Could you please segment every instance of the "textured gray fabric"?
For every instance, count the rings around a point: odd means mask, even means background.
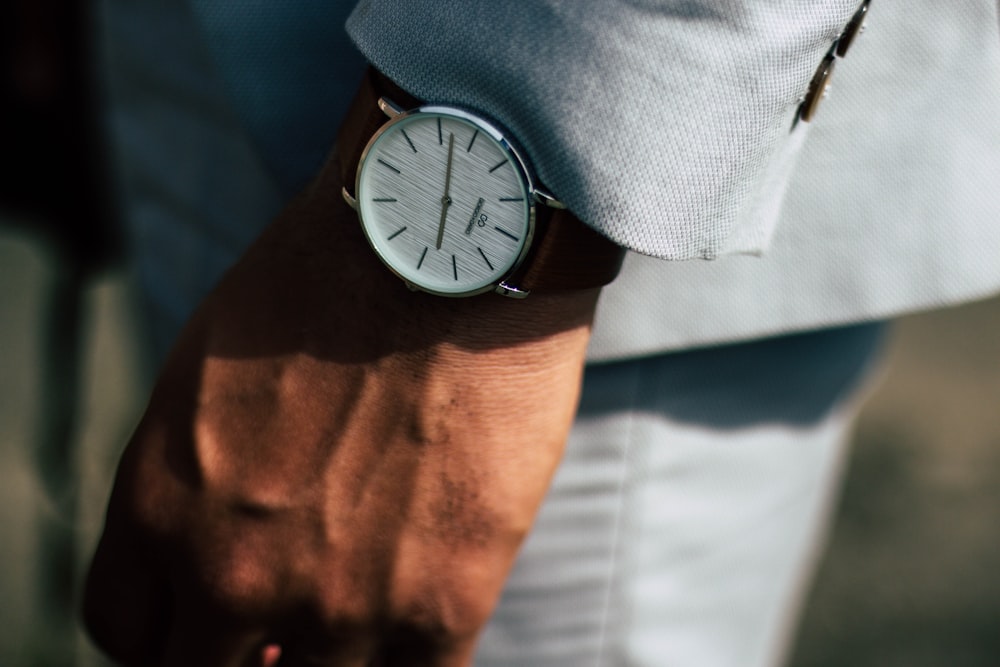
[[[590,358],[606,359],[882,318],[988,296],[1000,288],[1000,44],[996,4],[991,0],[874,0],[867,29],[835,71],[831,93],[812,124],[803,127],[804,145],[787,184],[787,194],[773,238],[761,257],[733,256],[710,262],[663,262],[631,254],[619,279],[603,292]]]
[[[366,0],[360,3],[346,25],[362,52],[381,70],[418,97],[478,109],[500,121],[522,142],[545,184],[581,218],[621,244],[642,253],[670,259],[709,258],[723,253],[760,251],[777,207],[769,205],[777,193],[793,162],[789,130],[794,110],[821,58],[859,5],[859,0],[662,1],[563,0],[473,3],[456,0]]]
[[[986,296],[1000,289],[1000,195],[994,183],[1000,168],[1000,46],[994,0],[877,0],[872,3],[867,30],[836,69],[831,93],[814,122],[789,132],[798,97],[860,0],[840,2],[632,2],[620,0],[467,3],[430,0],[370,0],[359,4],[347,28],[369,59],[420,97],[471,106],[503,122],[522,140],[543,181],[584,220],[639,253],[670,259],[715,258],[716,262],[663,262],[631,253],[622,275],[603,295],[589,358],[605,360],[876,319]]]

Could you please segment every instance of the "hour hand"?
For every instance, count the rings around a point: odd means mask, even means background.
[[[436,242],[436,249],[440,249],[442,245],[448,209],[452,202],[450,195],[450,180],[452,168],[454,143],[454,134],[449,134],[449,143],[445,182],[445,189],[444,194],[441,199],[442,206],[438,232]]]

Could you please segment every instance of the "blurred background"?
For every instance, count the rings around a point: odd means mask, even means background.
[[[79,582],[99,531],[114,464],[143,407],[153,374],[147,364],[133,278],[122,256],[115,210],[111,205],[94,90],[86,66],[90,52],[88,3],[69,0],[5,0],[0,12],[0,474],[0,667],[74,665],[102,665],[75,626]],[[792,667],[994,666],[1000,664],[1000,483],[1000,300],[994,300],[903,318],[891,332],[881,383],[858,424],[839,508],[790,659]]]
[[[795,667],[981,667],[1000,665],[1000,373],[1000,300],[995,299],[936,312],[905,317],[892,329],[883,380],[860,417],[829,544],[807,605],[791,663]]]

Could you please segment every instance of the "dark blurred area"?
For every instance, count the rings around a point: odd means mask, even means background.
[[[26,437],[14,437],[8,424],[22,416],[4,410],[2,476],[6,503],[17,505],[4,514],[0,532],[8,545],[23,549],[20,561],[5,549],[0,555],[3,581],[0,585],[0,618],[9,629],[1,639],[0,666],[77,664],[77,584],[79,577],[80,454],[76,446],[79,422],[87,287],[97,274],[122,257],[122,242],[112,197],[98,58],[97,3],[84,0],[5,0],[0,5],[0,231],[8,238],[28,239],[46,268],[44,279],[37,280],[34,302],[37,316],[29,349],[15,342],[19,323],[12,312],[25,294],[14,260],[4,253],[3,261],[2,375],[13,383],[4,386],[3,403],[16,405],[27,397],[34,408],[27,418]],[[12,379],[12,367],[30,349],[35,350],[34,363]],[[31,599],[12,594],[20,585]]]
[[[139,345],[140,334],[112,191],[98,60],[97,3],[66,0],[3,0],[0,9],[0,309],[0,667],[103,665],[81,636],[75,610],[79,582],[100,523],[116,454],[141,410],[149,382]],[[992,667],[1000,661],[1000,467],[1000,299],[903,319],[893,332],[884,379],[861,418],[828,553],[823,557],[790,659],[792,667]]]
[[[73,264],[84,272],[105,266],[120,255],[121,245],[110,193],[101,109],[102,99],[96,64],[96,3],[83,0],[4,0],[0,8],[0,199],[4,225],[18,224],[58,252],[60,261]]]

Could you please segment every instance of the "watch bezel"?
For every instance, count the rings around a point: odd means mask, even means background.
[[[529,253],[535,237],[539,196],[531,170],[517,147],[507,134],[492,122],[475,113],[459,107],[439,104],[428,104],[394,114],[376,130],[368,141],[359,159],[355,178],[354,197],[360,204],[356,208],[364,235],[368,243],[384,265],[412,289],[440,296],[462,298],[493,291],[509,295],[521,296],[516,287],[508,285],[506,281],[520,269]],[[453,117],[471,124],[480,131],[490,136],[510,160],[526,192],[527,220],[524,240],[514,261],[509,268],[500,278],[468,290],[457,292],[446,292],[415,282],[401,273],[383,252],[373,234],[374,223],[369,224],[366,220],[360,203],[363,197],[362,176],[370,153],[381,137],[398,124],[421,115]]]

